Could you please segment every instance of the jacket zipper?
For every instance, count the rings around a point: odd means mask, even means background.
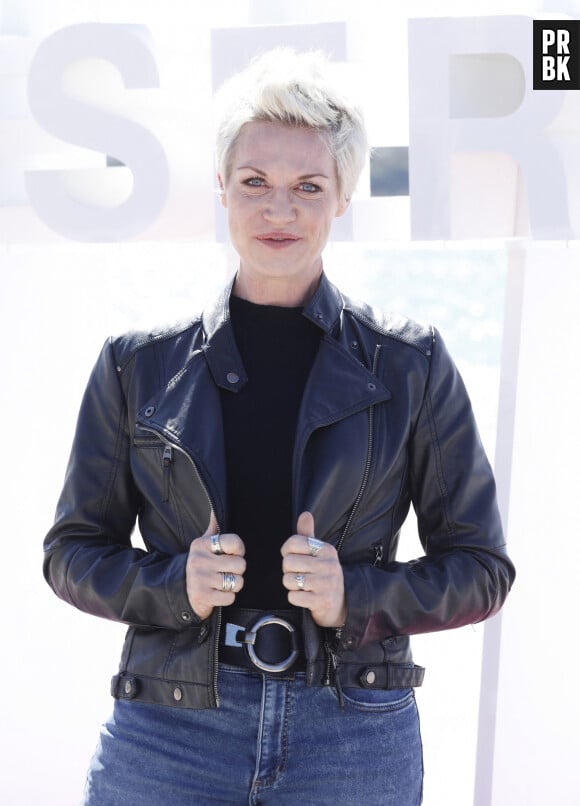
[[[368,426],[367,458],[360,488],[346,523],[336,547],[337,554],[340,554],[344,543],[367,486],[371,468],[374,443],[374,404],[369,407]],[[326,674],[324,680],[324,685],[330,685],[333,679],[337,689],[339,700],[342,706],[342,695],[338,678],[336,674],[338,663],[335,652],[330,646],[330,641],[326,641],[325,646],[327,657]],[[376,376],[379,354],[382,345],[376,344],[372,366],[372,373]],[[338,628],[335,632],[335,640],[339,640],[342,633],[342,628]]]
[[[140,425],[141,429],[157,435],[165,442],[165,447],[163,453],[163,472],[164,482],[163,501],[169,500],[169,478],[170,466],[173,459],[173,449],[178,450],[190,461],[200,484],[206,496],[211,508],[217,520],[217,513],[210,495],[206,486],[193,459],[187,451],[177,445],[168,443],[164,435],[152,428]],[[214,660],[212,684],[212,690],[215,708],[219,706],[218,680],[219,644],[222,622],[222,608],[219,606],[215,608],[216,616],[216,631],[214,645]],[[218,520],[218,534],[221,534],[221,526]]]
[[[362,482],[356,499],[350,512],[349,516],[337,545],[337,552],[340,553],[346,537],[359,506],[367,486],[372,462],[372,454],[374,443],[374,403],[369,408],[367,455],[367,457]],[[380,349],[382,345],[376,345],[373,359],[372,370],[373,374],[376,374]]]

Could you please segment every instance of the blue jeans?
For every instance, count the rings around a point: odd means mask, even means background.
[[[285,679],[221,665],[219,679],[220,709],[186,710],[132,701],[116,701],[112,718],[102,728],[99,744],[88,772],[84,806],[190,806],[194,804],[258,804],[331,806],[419,806],[422,798],[422,751],[418,715],[412,690],[372,691],[361,689],[345,689],[345,708],[341,710],[333,687],[306,688],[303,673]]]

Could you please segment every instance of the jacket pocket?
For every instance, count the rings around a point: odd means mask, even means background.
[[[145,450],[150,451],[155,451],[155,460],[153,465],[161,469],[161,494],[160,498],[162,503],[168,503],[170,498],[170,492],[171,472],[173,461],[173,448],[157,436],[146,434],[135,434],[133,441],[133,445],[138,453]]]

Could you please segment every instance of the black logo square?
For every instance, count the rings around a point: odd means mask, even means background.
[[[533,20],[533,90],[567,89],[580,90],[580,20]]]

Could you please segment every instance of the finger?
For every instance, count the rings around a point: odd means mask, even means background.
[[[282,569],[284,573],[314,573],[320,570],[320,563],[314,564],[315,558],[313,558],[307,553],[290,553],[283,556]]]
[[[284,587],[289,591],[300,592],[311,592],[311,576],[307,573],[284,573],[282,579]]]
[[[244,574],[246,569],[246,564],[243,558],[233,556],[229,557],[223,556],[203,562],[198,562],[196,557],[189,558],[186,568],[188,583],[195,596],[211,590],[221,590],[223,574],[235,575],[238,582],[243,583]]]
[[[245,554],[245,546],[239,535],[232,533],[228,533],[219,535],[219,541],[223,554],[228,555],[234,555],[243,557]],[[210,539],[211,535],[204,536],[204,537],[208,551],[213,552]]]
[[[189,559],[198,567],[203,567],[213,571],[226,571],[230,570],[239,573],[245,571],[245,547],[241,541],[237,542],[239,539],[236,535],[226,536],[238,539],[236,540],[226,540],[224,535],[223,546],[224,550],[223,553],[217,554],[212,550],[210,539],[207,537],[200,538],[190,544],[189,555]]]
[[[281,553],[283,557],[289,556],[293,554],[302,556],[307,555],[317,560],[329,560],[337,556],[335,547],[328,543],[321,541],[316,542],[317,550],[313,553],[309,542],[309,538],[299,535],[293,535],[285,542],[281,548]]]
[[[303,511],[298,518],[296,530],[298,535],[301,535],[305,537],[314,536],[314,519],[312,514],[308,511]]]
[[[294,535],[288,538],[281,548],[281,553],[283,557],[293,554],[298,555],[310,555],[311,553],[306,537],[302,535]]]
[[[210,569],[212,573],[232,573],[243,576],[246,569],[246,562],[244,558],[238,555],[225,555],[218,556],[215,561],[211,563]]]
[[[194,540],[190,546],[186,567],[189,575],[195,578],[202,579],[219,572],[231,572],[243,575],[246,569],[246,562],[243,554],[214,554],[211,549],[210,545],[209,538],[204,537]]]
[[[287,597],[288,601],[292,606],[307,609],[312,613],[315,607],[316,597],[312,592],[296,590],[288,590]]]
[[[215,607],[222,606],[220,607],[230,606],[235,603],[236,596],[236,592],[223,592],[213,588],[206,593],[203,603],[198,605],[198,611],[194,606],[194,609],[201,618],[208,618]]]
[[[229,572],[219,572],[218,574],[214,574],[212,588],[220,593],[228,594],[232,593],[236,594],[243,588],[244,580],[242,575]]]

